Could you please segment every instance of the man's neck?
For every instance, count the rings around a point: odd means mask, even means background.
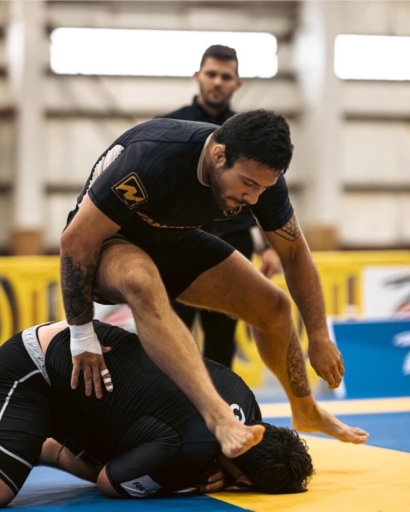
[[[225,105],[224,105],[220,107],[213,107],[206,104],[202,97],[199,95],[197,98],[197,102],[202,109],[210,116],[215,118],[219,116],[222,113],[230,107]]]

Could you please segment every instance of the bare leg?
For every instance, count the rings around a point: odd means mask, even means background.
[[[15,494],[7,484],[2,480],[0,480],[0,508],[6,507],[14,498]]]
[[[217,310],[242,319],[254,327],[256,341],[262,358],[269,369],[277,376],[288,396],[292,410],[293,424],[296,429],[308,432],[322,432],[345,442],[364,443],[369,436],[361,429],[347,426],[319,407],[313,397],[308,383],[303,355],[291,317],[290,302],[285,293],[277,288],[264,277],[239,253],[235,252],[223,262],[199,276],[193,284],[178,297],[181,302],[198,307]]]
[[[149,256],[143,251],[128,243],[120,240],[106,242],[102,250],[95,285],[95,294],[116,303],[125,303],[130,306],[136,322],[140,339],[146,351],[151,358],[181,389],[200,411],[208,427],[220,442],[224,455],[234,458],[260,442],[263,436],[264,429],[261,425],[246,426],[237,421],[228,405],[217,393],[208,374],[197,346],[191,334],[171,308],[165,289],[156,267]]]
[[[64,447],[54,439],[48,438],[43,445],[39,464],[60,469],[77,477],[91,482],[96,483],[100,468],[98,468],[92,464],[80,458],[77,458],[68,448]]]

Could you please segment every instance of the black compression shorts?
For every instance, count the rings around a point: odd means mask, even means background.
[[[235,250],[232,246],[220,239],[199,229],[194,229],[175,240],[167,240],[162,242],[147,240],[141,240],[137,246],[147,252],[157,266],[170,299],[174,300],[198,278],[201,274],[217,265],[229,257]],[[95,301],[107,304],[108,302],[95,297]],[[127,241],[124,237],[118,235],[112,238],[118,238]]]
[[[34,358],[42,358],[42,353],[36,338],[27,333],[35,331],[29,330],[16,335],[0,347],[0,479],[4,481],[16,495],[19,492],[34,465],[38,463],[43,443],[50,434],[51,424],[50,401],[50,387],[41,371],[30,356],[23,342],[23,334],[30,347]]]

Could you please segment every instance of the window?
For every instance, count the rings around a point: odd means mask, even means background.
[[[336,76],[342,79],[375,80],[410,80],[410,37],[365,35],[349,35],[341,34],[336,37],[335,44],[334,69]]]
[[[221,44],[236,48],[239,62],[239,72],[241,77],[249,77],[272,78],[277,72],[277,42],[275,37],[268,33],[234,32],[179,31],[79,28],[68,28],[62,27],[54,30],[51,35],[51,68],[53,72],[62,74],[110,75],[159,76],[171,76],[188,77],[198,70],[202,54],[211,44]]]

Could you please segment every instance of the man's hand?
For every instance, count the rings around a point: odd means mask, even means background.
[[[103,356],[101,355],[88,352],[85,352],[77,356],[72,356],[73,368],[71,382],[72,389],[76,389],[78,382],[78,380],[81,370],[84,374],[85,392],[87,396],[91,396],[94,385],[95,396],[99,399],[103,396],[101,380],[102,379],[108,392],[113,392],[113,387],[110,373],[105,364]],[[102,347],[104,353],[109,351],[110,347]]]
[[[328,383],[329,389],[335,389],[340,385],[342,378],[345,373],[344,365],[342,356],[336,345],[330,340],[330,339],[326,338],[319,341],[318,340],[309,343],[309,348],[308,352],[311,365],[319,376],[323,378]]]
[[[102,378],[107,391],[112,392],[113,388],[111,377],[106,365],[102,354],[109,351],[111,347],[102,347],[97,339],[92,322],[79,326],[70,326],[71,340],[70,346],[72,355],[73,368],[71,382],[72,389],[76,389],[80,372],[83,371],[84,375],[85,391],[87,396],[91,396],[94,385],[95,394],[97,398],[102,398],[101,380]]]
[[[196,485],[198,491],[204,493],[208,493],[219,492],[223,490],[226,482],[225,477],[224,471],[220,468],[215,467],[211,470],[210,470],[203,474],[201,478],[202,482]]]
[[[265,277],[270,278],[275,274],[278,273],[281,267],[280,259],[276,252],[271,248],[266,248],[261,254],[261,259],[262,263],[261,270],[262,273]]]

